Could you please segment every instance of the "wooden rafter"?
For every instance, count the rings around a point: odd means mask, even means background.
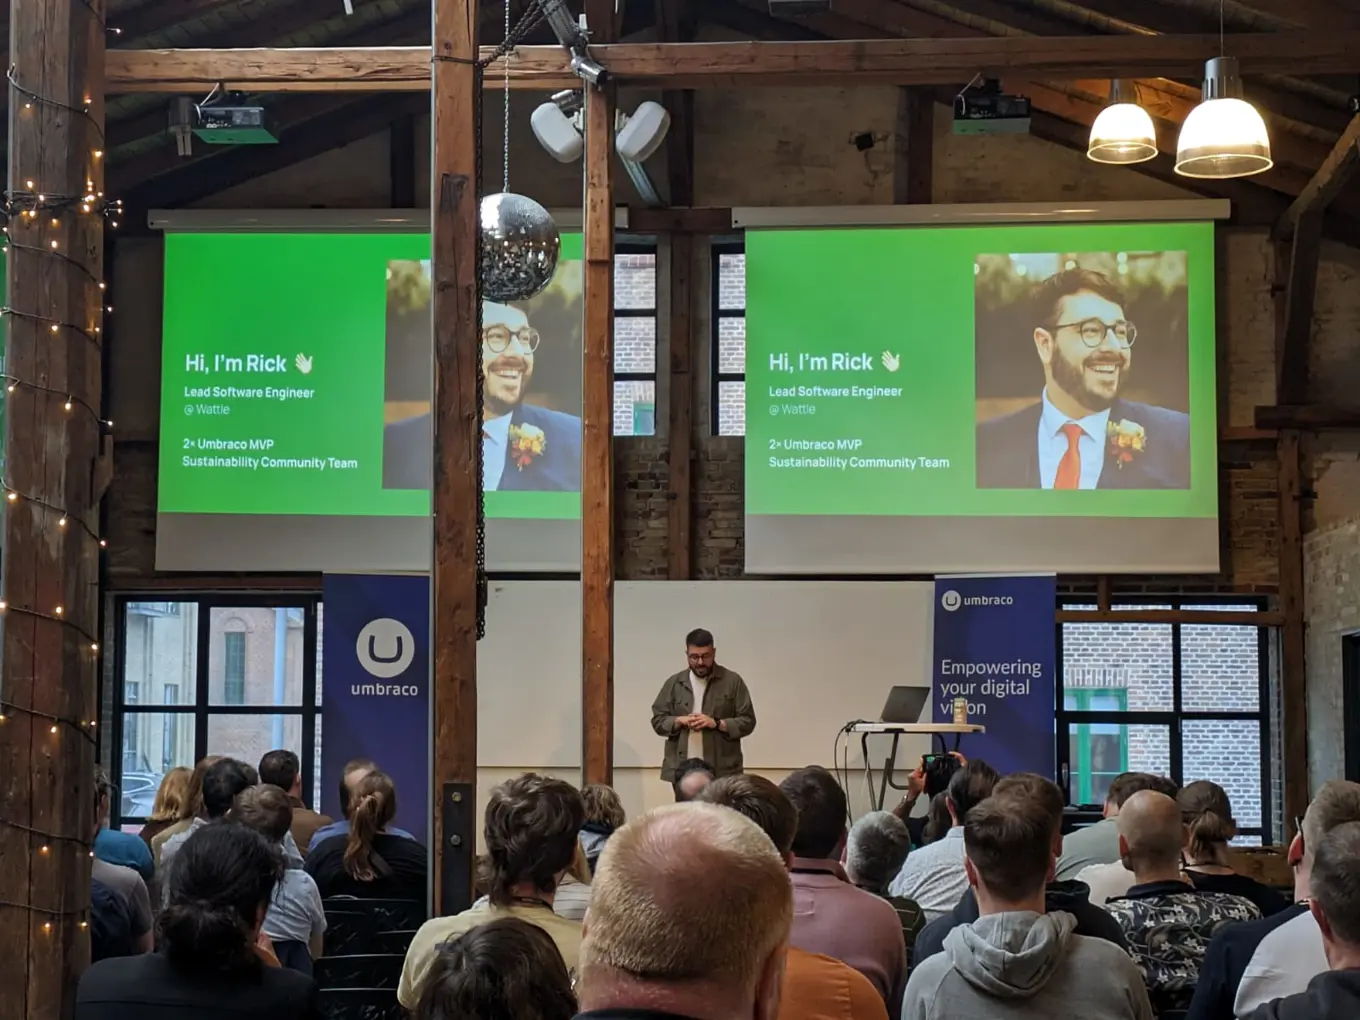
[[[1278,232],[1283,239],[1292,236],[1298,223],[1309,214],[1323,212],[1335,200],[1352,178],[1360,164],[1360,115],[1357,115],[1283,216],[1278,226]]]
[[[743,85],[943,84],[968,80],[979,72],[995,75],[1012,72],[1062,78],[1135,76],[1174,77],[1200,74],[1204,61],[1220,52],[1218,36],[1108,36],[899,39],[840,42],[627,43],[595,46],[596,55],[620,83],[661,87],[713,87]],[[109,52],[105,69],[110,91],[195,92],[218,83],[254,91],[420,91],[428,88],[430,55],[428,46],[273,50],[158,50]],[[1282,73],[1303,64],[1320,73],[1360,73],[1360,32],[1330,33],[1250,33],[1234,37],[1234,50],[1245,74]],[[569,80],[564,53],[557,46],[529,46],[518,49],[511,67],[512,87],[553,88]]]

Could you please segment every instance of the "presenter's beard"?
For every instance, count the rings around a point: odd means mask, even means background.
[[[1079,363],[1072,363],[1058,350],[1050,366],[1054,381],[1066,394],[1094,414],[1108,409],[1118,397],[1128,365],[1127,355],[1092,354]]]

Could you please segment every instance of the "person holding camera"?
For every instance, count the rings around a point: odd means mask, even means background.
[[[892,812],[906,824],[913,848],[919,848],[941,837],[943,833],[932,836],[928,831],[930,817],[928,812],[913,818],[912,813],[918,800],[924,793],[928,806],[947,790],[950,780],[956,771],[967,763],[963,755],[957,751],[942,755],[928,754],[922,756],[921,764],[909,774],[906,792]]]

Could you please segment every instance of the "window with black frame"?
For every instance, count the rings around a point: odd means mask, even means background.
[[[745,436],[746,295],[744,245],[740,242],[712,244],[711,281],[713,334],[711,344],[712,430],[715,435]]]
[[[1227,790],[1239,828],[1239,844],[1259,844],[1273,836],[1274,822],[1267,628],[1214,622],[1101,622],[1061,624],[1059,630],[1060,691],[1057,718],[1059,760],[1073,805],[1101,805],[1114,777],[1124,771],[1146,771],[1168,776],[1180,783],[1209,779]],[[1260,611],[1260,603],[1173,599],[1114,605],[1112,610]],[[1094,610],[1092,603],[1062,604],[1064,610]]]
[[[657,258],[655,245],[618,243],[615,253],[614,292],[614,362],[613,431],[616,436],[642,436],[655,434],[657,362]]]
[[[304,801],[313,789],[314,760],[318,742],[318,641],[319,599],[314,596],[261,597],[204,595],[168,602],[143,601],[132,595],[117,602],[116,691],[114,697],[114,744],[122,753],[112,762],[115,782],[121,791],[116,822],[135,830],[150,814],[164,773],[178,766],[191,767],[207,753],[234,757],[255,766],[266,751],[281,747],[294,751],[302,762]]]

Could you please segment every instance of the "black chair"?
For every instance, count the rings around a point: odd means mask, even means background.
[[[425,903],[396,900],[368,900],[345,897],[333,897],[322,901],[327,920],[327,931],[325,937],[325,956],[368,954],[381,951],[376,941],[379,934],[391,931],[417,929],[427,919]]]
[[[361,988],[357,989],[323,989],[318,992],[319,1015],[326,1020],[408,1020],[408,1015],[397,1001],[395,990]]]
[[[372,952],[382,954],[399,954],[404,956],[417,933],[417,929],[406,929],[378,932],[374,934],[371,947]]]
[[[405,959],[403,954],[358,954],[337,956],[327,955],[313,962],[313,976],[319,988],[326,990],[351,989],[379,989],[396,991]]]

